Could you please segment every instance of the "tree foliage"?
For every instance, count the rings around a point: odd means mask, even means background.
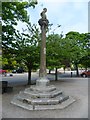
[[[32,69],[36,69],[39,65],[39,58],[40,60],[39,55],[40,57],[39,53],[40,49],[38,48],[40,48],[39,43],[40,40],[39,37],[40,39],[39,35],[39,31],[35,24],[31,25],[31,23],[28,23],[27,28],[26,34],[25,32],[21,33],[18,31],[16,38],[14,39],[12,43],[13,43],[11,47],[11,52],[13,55],[13,56],[18,63],[22,63],[23,65],[23,63],[27,66],[29,74],[28,75],[28,84],[31,84],[31,71]]]
[[[89,37],[90,37],[88,33],[83,34],[85,33],[80,34],[79,32],[70,31],[72,32],[67,33],[65,37],[66,38],[62,38],[58,35],[54,35],[56,34],[48,35],[50,36],[46,39],[48,40],[47,43],[47,64],[48,66],[57,67],[63,66],[65,70],[65,67],[70,67],[71,64],[74,64],[75,66],[76,72],[77,70],[77,75],[79,75],[78,69],[78,65],[82,63],[84,66],[87,65],[89,66],[89,59],[86,58],[89,58],[89,39],[90,41]]]
[[[34,8],[36,3],[30,2],[32,3],[24,2],[8,2],[10,3],[6,2],[2,2],[2,43],[3,47],[6,47],[4,48],[8,47],[9,44],[9,47],[12,43],[12,39],[13,41],[15,34],[16,36],[16,30],[14,26],[15,26],[19,23],[17,22],[20,21],[28,23],[29,21],[29,16],[28,16],[26,8],[33,6]]]
[[[38,57],[38,54],[36,52],[37,47],[34,46],[38,43],[36,43],[37,29],[35,25],[31,26],[30,22],[29,21],[29,17],[26,9],[29,7],[33,7],[34,8],[37,3],[38,2],[32,1],[28,2],[3,2],[2,5],[2,42],[3,58],[4,62],[3,63],[4,67],[8,65],[9,68],[11,69],[10,65],[12,65],[16,64],[16,60],[19,63],[23,63],[28,64],[27,66],[29,70],[31,70],[33,65],[30,65],[33,63],[31,62],[32,60],[34,65],[36,59],[33,57],[37,55]],[[27,34],[23,32],[22,34],[17,30],[15,28],[16,25],[17,27],[18,21],[20,21],[27,24],[28,29],[30,33],[31,34]],[[7,60],[7,64],[5,63]],[[10,63],[12,64],[9,64]]]
[[[59,60],[60,54],[60,41],[61,39],[59,35],[57,34],[52,34],[48,36],[47,39],[46,44],[47,42],[47,66],[51,66],[52,68],[57,67],[59,67],[60,63],[60,58]]]

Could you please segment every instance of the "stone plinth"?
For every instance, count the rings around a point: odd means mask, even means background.
[[[40,87],[44,87],[43,88],[49,85],[49,81],[46,77],[43,77],[39,78],[36,82],[36,86]]]
[[[31,87],[24,90],[25,91],[20,91],[19,94],[15,95],[12,101],[10,102],[13,104],[28,110],[39,110],[54,109],[62,109],[66,107],[76,101],[74,100],[76,99],[74,99],[70,96],[65,95],[61,90],[55,89],[57,88],[53,85],[46,85],[46,87],[41,87],[38,85],[34,86],[31,86]]]

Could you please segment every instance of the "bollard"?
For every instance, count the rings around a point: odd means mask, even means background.
[[[72,71],[71,73],[71,78],[72,76]]]

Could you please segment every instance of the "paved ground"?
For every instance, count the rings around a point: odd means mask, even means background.
[[[64,91],[65,93],[65,94],[73,96],[76,100],[76,102],[66,108],[62,110],[51,110],[35,111],[29,111],[18,107],[11,104],[10,103],[11,99],[12,101],[13,96],[17,94],[20,90],[24,90],[27,86],[28,87],[30,86],[23,85],[15,86],[12,93],[6,93],[2,95],[2,117],[5,118],[88,118],[88,79],[86,78],[61,78],[63,79],[59,79],[56,83],[55,81],[51,81],[50,84],[52,84],[56,86],[58,88]],[[0,102],[1,100],[1,94],[0,96]],[[1,112],[1,108],[0,110]]]

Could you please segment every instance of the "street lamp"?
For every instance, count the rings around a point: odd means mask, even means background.
[[[54,34],[54,31],[58,28],[62,26],[58,24],[58,26],[56,26],[56,28],[52,31],[50,32]]]
[[[63,35],[63,31],[62,30],[60,36],[62,39]]]

